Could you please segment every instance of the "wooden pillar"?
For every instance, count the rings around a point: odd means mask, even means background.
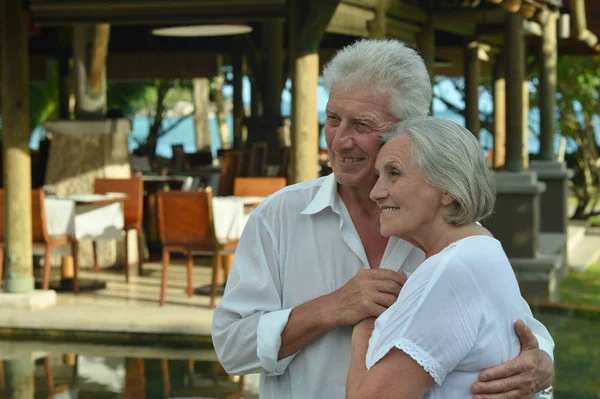
[[[110,34],[110,24],[78,24],[73,26],[73,48],[75,84],[75,113],[76,119],[85,120],[104,119],[106,111],[106,59],[108,51],[108,45]]]
[[[528,171],[529,167],[528,137],[529,135],[529,81],[523,81],[522,86],[522,96],[523,100],[522,115],[522,149],[523,169]]]
[[[6,368],[6,385],[5,392],[3,396],[8,399],[34,399],[35,395],[35,364],[33,360],[25,358],[21,359],[5,360]],[[12,0],[3,0],[13,2],[16,4],[20,4]]]
[[[211,140],[208,111],[210,103],[209,95],[210,89],[210,83],[208,78],[196,78],[192,80],[193,86],[194,115],[196,147],[198,151],[210,149]]]
[[[555,128],[555,116],[557,73],[557,13],[550,13],[546,23],[543,25],[542,30],[540,62],[539,102],[540,106],[540,158],[543,160],[555,160],[554,144]]]
[[[281,93],[283,89],[283,41],[284,31],[283,20],[277,19],[262,24],[263,32],[262,38],[263,48],[263,63],[265,83],[263,99],[263,113],[265,117],[281,118]]]
[[[502,55],[498,55],[493,65],[493,91],[494,113],[494,130],[493,134],[494,140],[493,165],[494,169],[499,169],[503,167],[505,163],[506,149],[505,147],[506,143],[506,84],[504,74],[504,67]]]
[[[475,137],[479,138],[480,129],[480,125],[478,101],[479,100],[478,91],[480,79],[480,63],[478,57],[479,44],[475,41],[467,41],[464,48],[465,70],[465,116],[466,128],[472,132]]]
[[[31,163],[29,147],[30,128],[29,123],[30,112],[29,91],[29,59],[26,14],[21,1],[2,0],[0,14],[2,63],[1,92],[2,101],[4,178],[5,201],[4,208],[5,237],[6,243],[4,254],[4,292],[14,293],[29,292],[34,290],[32,255],[31,172]]]
[[[434,80],[434,74],[433,65],[435,58],[435,31],[432,20],[430,17],[424,24],[422,28],[417,37],[418,42],[418,46],[419,52],[423,59],[427,68],[431,81],[432,83]],[[430,105],[430,114],[432,114],[433,108],[433,102]]]
[[[523,27],[522,26],[523,21],[520,13],[512,13],[510,12],[506,14],[504,38],[505,58],[506,96],[506,157],[505,168],[509,171],[518,172],[524,170],[523,149],[523,91],[524,69],[524,58],[525,54],[524,47]]]
[[[292,112],[294,116],[292,120],[292,163],[291,178],[294,183],[310,180],[318,177],[318,135],[317,94],[319,71],[319,54],[314,52],[297,57],[294,61],[293,85],[292,90]]]
[[[387,12],[389,0],[377,0],[375,8],[375,18],[368,22],[368,27],[371,38],[385,38],[387,30]]]
[[[243,126],[245,115],[243,100],[242,85],[243,87],[243,51],[240,37],[234,37],[234,49],[232,54],[233,74],[233,123],[234,145],[235,148],[244,148]]]
[[[292,70],[292,146],[290,168],[290,183],[305,181],[318,177],[318,136],[317,95],[319,71],[319,60],[318,49],[325,30],[340,0],[323,0],[315,1],[289,0],[289,22],[290,34],[289,41],[291,50]]]

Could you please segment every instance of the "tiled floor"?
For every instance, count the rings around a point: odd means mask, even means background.
[[[0,309],[0,327],[27,329],[102,331],[138,333],[171,334],[185,334],[209,337],[212,318],[212,312],[208,307],[208,296],[200,295],[186,296],[186,271],[183,259],[172,259],[169,271],[165,306],[158,307],[162,266],[159,262],[145,262],[143,276],[138,276],[136,267],[131,266],[129,284],[126,283],[122,268],[101,269],[99,274],[88,268],[81,268],[80,279],[98,279],[106,281],[106,289],[94,291],[83,291],[76,295],[70,292],[58,293],[57,306],[50,308],[31,311]],[[193,281],[194,287],[209,285],[212,270],[208,266],[208,258],[195,258]],[[53,268],[53,277],[57,278],[61,268]]]

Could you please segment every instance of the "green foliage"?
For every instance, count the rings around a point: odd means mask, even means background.
[[[578,271],[570,270],[560,284],[560,293],[561,303],[577,305],[591,305],[600,307],[600,260],[583,271]]]
[[[154,81],[150,80],[137,80],[133,81],[124,81],[108,82],[107,87],[107,109],[117,109],[123,112],[125,117],[133,117],[138,113],[144,110],[156,108],[157,98],[157,94],[154,85]]]
[[[58,66],[56,62],[52,61],[48,61],[48,75],[46,81],[40,82],[30,82],[29,90],[30,104],[30,131],[32,132],[39,125],[50,119],[58,119],[58,113],[59,96],[58,91]],[[2,136],[2,125],[0,122],[0,139]],[[2,103],[0,98],[0,108]]]

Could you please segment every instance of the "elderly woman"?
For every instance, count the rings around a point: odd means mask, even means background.
[[[470,388],[482,370],[514,358],[519,354],[520,344],[512,326],[519,318],[529,325],[537,324],[526,302],[522,299],[514,273],[500,243],[477,222],[492,214],[495,198],[494,180],[479,143],[469,131],[452,122],[428,117],[405,120],[382,135],[383,146],[378,154],[376,165],[377,182],[370,195],[380,208],[381,235],[400,237],[424,251],[427,258],[409,277],[396,302],[376,320],[368,319],[354,326],[352,340],[352,357],[346,387],[346,398],[472,398]]]

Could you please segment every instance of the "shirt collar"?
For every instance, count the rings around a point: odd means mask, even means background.
[[[309,215],[318,213],[327,207],[331,207],[334,212],[339,213],[339,196],[337,190],[337,182],[333,173],[331,173],[323,179],[323,183],[312,200],[300,214]]]

